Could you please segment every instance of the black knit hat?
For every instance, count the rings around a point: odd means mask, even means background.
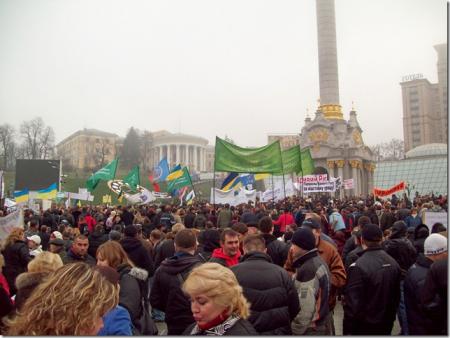
[[[315,248],[316,246],[315,244],[316,240],[314,235],[310,229],[306,227],[302,227],[295,231],[293,235],[291,240],[292,244],[293,244],[305,250],[311,250]]]
[[[382,240],[383,233],[382,232],[378,225],[372,224],[367,224],[362,230],[362,239],[364,240],[376,242]]]

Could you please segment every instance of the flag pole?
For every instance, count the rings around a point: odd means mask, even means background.
[[[213,182],[213,205],[215,211],[215,176],[216,172],[214,167]]]
[[[273,176],[274,176],[272,172],[272,178],[271,176],[272,180],[272,196],[273,202],[275,202],[274,189],[274,181]]]
[[[302,161],[301,148],[299,144],[300,152],[300,163],[301,169],[300,167],[301,171],[300,169],[301,177],[301,183],[302,181],[301,186],[300,195],[303,200],[303,170]]]

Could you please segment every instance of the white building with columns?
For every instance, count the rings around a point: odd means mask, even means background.
[[[153,166],[157,165],[162,158],[166,157],[170,168],[178,164],[189,167],[190,172],[205,172],[210,170],[207,165],[207,152],[208,140],[201,137],[178,133],[172,133],[165,131],[152,132],[152,144],[149,158]]]

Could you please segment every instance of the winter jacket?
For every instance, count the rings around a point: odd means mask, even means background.
[[[218,214],[217,225],[220,228],[225,228],[230,226],[232,218],[232,213],[230,209],[223,208]]]
[[[129,258],[133,263],[136,266],[146,270],[149,274],[150,278],[153,274],[154,270],[154,266],[152,258],[139,239],[134,237],[126,237],[120,241],[120,243],[127,254]]]
[[[345,285],[347,278],[345,268],[341,258],[338,253],[337,249],[331,244],[327,241],[320,239],[317,248],[320,256],[325,263],[326,263],[331,274],[331,289],[329,295],[329,300],[330,312],[335,308],[336,300],[337,290]],[[285,270],[293,272],[294,271],[293,266],[293,257],[291,252],[289,252],[288,257],[284,266]]]
[[[397,220],[393,212],[388,211],[390,212],[383,212],[383,213],[380,219],[380,227],[383,232],[391,227]]]
[[[172,214],[170,213],[165,212],[163,213],[162,213],[159,219],[159,224],[157,225],[161,225],[167,230],[165,231],[170,232],[172,227],[175,223],[175,220]]]
[[[448,290],[448,259],[447,258],[436,261],[432,264],[427,274],[421,294],[421,303],[427,318],[433,322],[433,327],[426,333],[429,335],[447,335],[447,326],[448,300],[447,296]]]
[[[286,243],[278,240],[274,235],[270,234],[262,234],[265,241],[267,250],[267,254],[271,257],[273,263],[281,267],[283,267],[288,255],[289,247]]]
[[[286,231],[286,226],[291,224],[295,224],[295,221],[293,215],[290,213],[286,213],[281,214],[277,221],[273,221],[274,226],[275,225],[281,226],[280,227],[280,232],[283,233]]]
[[[297,292],[300,304],[300,311],[291,323],[292,331],[293,335],[303,335],[308,329],[324,327],[329,316],[329,306],[328,302],[331,283],[330,272],[325,262],[320,257],[317,249],[312,249],[302,256],[294,260],[293,265],[296,271],[294,279]]]
[[[88,237],[89,243],[88,251],[89,255],[90,255],[95,258],[98,247],[102,244],[108,241],[109,238],[108,235],[104,234],[101,232],[95,232],[91,233]]]
[[[16,293],[15,282],[16,277],[23,272],[27,271],[27,267],[28,263],[32,258],[29,254],[29,250],[25,242],[18,239],[14,244],[7,246],[2,252],[5,262],[2,272],[7,280],[10,288],[10,294],[12,295]]]
[[[198,248],[200,253],[205,254],[202,256],[208,256],[208,260],[211,257],[212,253],[215,249],[220,248],[220,234],[218,230],[212,229],[207,229],[202,231],[201,231],[198,236],[199,245]]]
[[[206,224],[207,220],[204,214],[200,213],[196,215],[193,222],[193,227],[197,229],[204,229]]]
[[[38,285],[41,284],[50,273],[48,272],[24,272],[17,277],[16,282],[17,294],[16,292],[15,303],[16,309],[21,309],[23,305]]]
[[[349,273],[347,285],[344,292],[345,297],[344,312],[344,335],[349,334],[359,335],[376,334],[390,335],[398,306],[400,298],[400,288],[401,272],[398,263],[380,247],[365,249],[358,260],[349,267]]]
[[[114,309],[110,310],[103,318],[104,327],[98,332],[98,336],[132,336],[132,325],[130,316],[128,312],[123,306],[117,305]]]
[[[155,271],[166,258],[172,257],[175,253],[174,239],[164,239],[155,249]]]
[[[41,242],[42,248],[44,251],[48,251],[49,247],[50,235],[46,232],[39,232],[38,235],[41,239]]]
[[[346,242],[344,245],[342,252],[342,258],[345,263],[345,261],[347,256],[350,252],[356,248],[355,239],[354,235],[352,233],[352,236],[346,240]]]
[[[382,245],[384,250],[392,257],[396,260],[402,270],[402,276],[404,277],[407,271],[415,261],[417,257],[417,253],[416,250],[410,241],[404,237],[391,239],[392,235],[391,238],[385,241]]]
[[[186,228],[193,228],[194,218],[195,220],[195,214],[191,212],[187,212],[185,216],[184,217],[184,224]]]
[[[415,228],[422,223],[422,219],[417,215],[415,217],[411,215],[410,215],[404,220],[407,225],[408,229],[409,227],[413,227]]]
[[[415,228],[414,233],[414,240],[413,244],[415,249],[416,249],[417,254],[422,253],[424,253],[424,244],[425,240],[429,235],[429,227],[424,224],[420,224]]]
[[[420,296],[422,292],[427,274],[433,262],[422,254],[419,254],[417,260],[409,269],[404,280],[404,296],[409,334],[414,335],[425,335],[429,334],[429,330],[433,325],[432,321],[427,318],[420,304]]]
[[[344,263],[345,269],[348,275],[348,270],[351,264],[352,264],[357,261],[357,260],[360,256],[360,254],[365,250],[361,247],[363,246],[356,246],[356,248],[349,253],[346,258]]]
[[[284,269],[272,263],[270,256],[264,253],[256,252],[252,252],[243,256],[240,263],[231,268],[243,290],[244,295],[250,303],[250,316],[247,320],[251,323],[258,333],[266,335],[291,335],[290,323],[299,312],[299,301],[293,281]]]
[[[122,264],[117,267],[117,271],[120,276],[119,285],[120,283],[119,304],[127,310],[130,316],[133,325],[139,332],[141,329],[140,319],[142,315],[142,299],[148,291],[147,282],[148,276],[148,272],[144,269],[136,267],[132,267],[127,264]]]
[[[259,334],[253,327],[250,322],[237,316],[232,315],[222,323],[210,329],[205,331],[201,331],[195,323],[191,324],[183,333],[183,335],[205,335],[244,336],[255,336]]]
[[[96,265],[96,261],[93,257],[88,254],[85,255],[87,256],[81,256],[77,255],[73,252],[71,248],[69,248],[66,253],[67,254],[61,255],[61,257],[64,265],[72,263],[83,262],[84,262],[92,266]]]
[[[190,271],[197,265],[202,263],[199,257],[180,252],[171,257],[164,260],[156,271],[154,278],[150,296],[150,300],[152,307],[165,312],[165,319],[168,330],[168,335],[180,335],[194,320],[191,310],[191,304],[187,297],[181,289],[182,284],[186,279]]]
[[[214,250],[210,259],[209,262],[212,262],[220,264],[226,267],[231,267],[237,264],[241,255],[240,251],[237,251],[236,255],[232,257],[229,256],[224,253],[222,248],[218,248]]]
[[[86,215],[85,218],[87,226],[88,231],[90,234],[94,232],[95,225],[97,224],[96,220],[90,215]]]

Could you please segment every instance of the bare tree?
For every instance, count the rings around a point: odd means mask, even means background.
[[[30,121],[26,121],[21,124],[20,129],[20,134],[22,135],[23,141],[22,145],[23,147],[25,157],[29,159],[44,159],[48,158],[53,155],[54,150],[54,134],[53,130],[50,126],[46,127],[42,119],[43,118],[38,117]]]
[[[14,127],[8,124],[0,125],[0,139],[1,155],[2,159],[0,167],[5,170],[10,170],[14,165],[14,157],[15,146],[14,139],[15,131]]]
[[[389,161],[400,160],[404,158],[404,142],[399,139],[393,139],[388,142],[381,143],[370,147],[375,157],[376,161]]]
[[[101,168],[105,165],[107,155],[111,154],[110,153],[110,148],[109,150],[110,145],[109,140],[105,139],[101,138],[103,139],[100,139],[96,142],[93,150],[94,152],[93,156],[96,168],[100,169]]]

